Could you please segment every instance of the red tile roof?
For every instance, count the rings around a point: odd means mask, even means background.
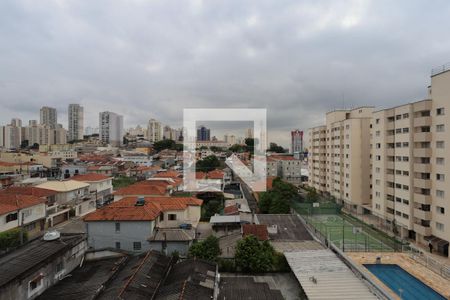
[[[79,181],[88,182],[101,181],[109,179],[112,179],[112,177],[96,173],[89,173],[81,175],[76,175],[71,178],[71,179]]]
[[[199,171],[195,173],[195,175],[196,179],[205,179],[207,174],[204,172]]]
[[[0,194],[0,215],[1,215],[21,209],[33,206],[40,204],[45,203],[45,199],[35,196],[29,195],[7,194]]]
[[[26,195],[30,195],[40,197],[47,197],[52,196],[57,194],[57,192],[52,190],[45,189],[36,187],[8,187],[8,188],[1,190],[0,191],[0,195],[3,194],[13,194]]]
[[[249,235],[254,235],[258,240],[263,241],[268,240],[269,238],[268,230],[266,225],[256,224],[244,224],[242,228],[243,232],[243,237],[245,237]]]
[[[135,206],[138,197],[127,197],[97,210],[85,216],[83,221],[150,221],[154,220],[159,216],[161,212],[169,210],[183,210],[190,206],[201,206],[203,202],[202,200],[192,197],[146,197],[144,206]]]
[[[286,155],[272,155],[267,157],[269,158],[267,159],[272,160],[298,160],[292,156]]]
[[[0,166],[15,166],[20,164],[18,163],[12,163],[8,162],[0,161]]]
[[[112,194],[117,195],[124,195],[122,196],[130,195],[128,196],[135,195],[143,195],[141,196],[157,195],[164,196],[167,192],[167,188],[163,186],[161,186],[157,184],[151,185],[138,183],[122,188],[119,189]]]
[[[223,172],[225,171],[219,170],[214,170],[209,172],[208,171],[207,178],[210,179],[223,179],[225,173]]]
[[[224,208],[224,214],[227,215],[237,215],[239,214],[239,210],[237,206],[235,205],[230,205],[232,206],[228,206]]]
[[[183,175],[182,174],[178,172],[174,171],[162,171],[164,172],[160,172],[153,175],[152,177],[157,178],[178,178]]]

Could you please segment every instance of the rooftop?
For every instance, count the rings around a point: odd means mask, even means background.
[[[72,177],[71,179],[73,180],[85,182],[93,182],[102,181],[110,179],[112,179],[112,177],[96,173],[86,173],[88,174],[81,175],[77,175]]]
[[[100,208],[84,217],[84,221],[150,221],[154,220],[159,216],[161,212],[171,210],[183,210],[190,206],[201,206],[203,202],[202,200],[192,197],[144,197],[145,203],[141,206],[136,206],[136,204],[138,197],[127,197],[115,202],[114,202],[107,206]]]
[[[217,265],[203,260],[193,259],[188,259],[173,265],[171,270],[164,283],[158,292],[156,299],[185,299],[208,300],[212,299],[214,292],[214,285]]]
[[[38,188],[41,188],[59,192],[67,192],[84,188],[89,187],[88,183],[81,182],[74,180],[66,180],[60,181],[54,180],[56,181],[48,181],[44,183],[37,185]]]
[[[311,240],[313,239],[303,224],[297,216],[293,214],[258,214],[257,217],[258,222],[256,223],[267,225],[269,232],[269,236],[271,240],[286,241],[294,241]],[[271,226],[274,230],[273,233],[270,229]]]
[[[239,276],[233,277],[221,277],[220,285],[219,300],[227,300],[231,299],[236,300],[247,300],[251,299],[266,300],[280,300],[284,299],[283,295],[281,294],[280,290],[271,289],[266,282],[259,282],[255,280],[255,277],[249,276]]]
[[[0,287],[15,279],[16,278],[21,277],[42,264],[46,264],[47,261],[55,259],[55,257],[67,251],[80,243],[85,239],[84,235],[76,234],[78,235],[61,235],[61,238],[53,241],[45,241],[40,238],[29,243],[9,254],[0,258]]]
[[[17,211],[24,208],[31,207],[36,205],[45,203],[47,201],[44,198],[31,195],[9,194],[0,194],[0,215],[2,215],[11,212]],[[17,226],[17,221],[16,224]]]
[[[342,299],[349,300],[353,299],[357,300],[366,299],[378,299],[361,280],[329,249],[311,250],[285,253],[285,256],[291,268],[304,290],[309,300],[320,299]]]
[[[52,196],[57,194],[57,192],[52,190],[45,189],[36,187],[21,187],[14,186],[1,190],[0,189],[0,194],[11,194],[30,195],[40,197],[47,197]]]

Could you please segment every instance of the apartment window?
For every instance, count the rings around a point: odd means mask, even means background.
[[[403,131],[402,130],[401,128],[397,128],[395,131],[395,133],[399,134]]]
[[[375,193],[376,197],[380,197],[380,192],[377,192]]]
[[[443,198],[445,197],[445,192],[441,190],[436,190],[436,197]]]
[[[445,209],[444,207],[436,206],[436,212],[439,214],[445,214]]]
[[[133,250],[136,251],[137,251],[141,250],[142,246],[141,247],[141,242],[133,242]]]
[[[409,176],[409,171],[403,171],[403,175],[405,176]]]
[[[445,115],[445,109],[443,108],[437,108],[436,113],[438,116]]]
[[[403,133],[409,133],[409,128],[403,128],[402,132],[403,130]]]
[[[436,174],[436,179],[439,181],[444,181],[445,179],[445,174]]]
[[[402,189],[403,187],[403,190],[409,190],[409,186],[407,185],[403,185]]]
[[[405,119],[409,118],[409,113],[404,113],[403,116],[404,120]]]
[[[444,132],[445,130],[445,125],[443,124],[438,124],[440,125],[436,125],[436,132]]]
[[[402,214],[403,218],[408,219],[409,219],[409,215],[404,213]]]
[[[12,214],[8,214],[6,217],[6,223],[14,221],[18,219],[18,214],[16,213],[10,213]]]
[[[409,161],[409,157],[407,156],[405,156],[401,159],[405,162],[408,162]]]
[[[376,131],[375,135],[377,136],[375,137],[379,137],[380,135],[380,131]]]
[[[381,160],[381,156],[379,155],[377,155],[376,158],[377,161],[380,161]]]
[[[403,117],[401,115],[396,115],[396,120],[399,120]]]
[[[379,124],[380,120],[378,117],[376,120],[376,124]]]
[[[409,205],[409,200],[403,199],[403,203],[406,205]]]
[[[436,164],[439,165],[444,165],[445,161],[445,159],[440,157],[436,158]]]
[[[444,141],[437,141],[436,144],[436,148],[440,148],[440,149],[444,148]]]
[[[405,147],[409,147],[409,142],[403,142],[403,145],[401,146]]]
[[[380,204],[375,204],[375,208],[378,210],[380,210]]]
[[[115,248],[117,249],[121,249],[121,243],[119,242],[115,242]]]
[[[381,144],[380,143],[376,143],[376,148],[379,149],[381,148]]]
[[[444,224],[439,222],[436,222],[436,229],[440,231],[444,231]]]
[[[172,221],[176,220],[176,214],[168,214],[168,220]]]
[[[43,286],[43,277],[42,275],[38,275],[38,276],[29,282],[28,289],[29,295],[33,295],[39,289]]]
[[[375,170],[376,173],[380,173],[381,170],[378,166]]]
[[[378,179],[375,181],[376,185],[380,185],[380,180]]]
[[[120,224],[121,223],[117,222],[115,224],[115,231],[116,233],[120,232]]]

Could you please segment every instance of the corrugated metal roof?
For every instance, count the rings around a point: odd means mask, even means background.
[[[357,300],[366,299],[378,299],[361,280],[330,250],[325,249],[323,250],[312,250],[293,252],[288,252],[284,253],[290,266],[305,292],[309,300],[322,299],[342,299],[349,300],[353,299]]]

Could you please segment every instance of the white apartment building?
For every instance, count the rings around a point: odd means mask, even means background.
[[[99,112],[99,137],[102,142],[108,144],[112,146],[119,146],[123,144],[123,116],[119,115],[115,113],[106,111],[107,112]]]
[[[41,125],[45,125],[52,129],[56,129],[57,127],[57,112],[55,108],[45,106],[40,109],[40,123]]]
[[[310,129],[308,134],[310,147],[308,167],[310,176],[309,184],[320,192],[328,194],[344,205],[349,211],[362,212],[364,206],[370,207],[370,186],[371,182],[370,171],[370,129],[373,107],[361,107],[357,109],[332,111],[326,114],[326,125]]]
[[[21,122],[15,122],[13,118],[11,124],[4,126],[0,126],[0,148],[11,149],[15,149],[20,148],[20,146],[22,139],[22,131],[21,127],[16,125],[21,125]]]
[[[84,111],[83,107],[78,104],[69,104],[68,111],[68,141],[81,140],[83,139],[84,125]]]
[[[363,119],[356,121],[355,114],[360,108],[349,111],[332,112],[327,114],[327,125],[313,128],[308,133],[310,146],[309,161],[309,185],[324,193],[329,194],[343,201],[345,208],[356,214],[371,214],[379,227],[391,230],[401,237],[425,245],[432,244],[435,251],[447,256],[450,238],[450,203],[448,199],[450,192],[450,136],[448,131],[450,127],[450,68],[443,67],[432,73],[428,99],[377,111],[367,108],[362,108]]]
[[[148,140],[153,143],[162,140],[162,123],[154,119],[150,119],[148,124],[147,133]]]

